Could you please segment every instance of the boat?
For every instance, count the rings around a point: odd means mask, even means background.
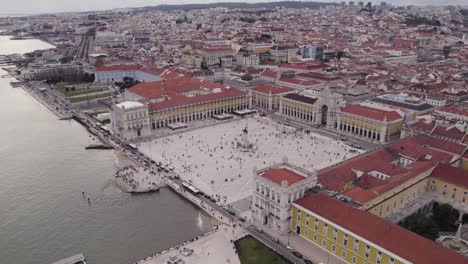
[[[16,88],[20,86],[21,86],[21,82],[19,81],[11,81],[10,83],[11,87]]]
[[[85,149],[114,149],[114,147],[107,144],[91,144],[87,146],[86,145]]]
[[[53,264],[86,264],[84,255],[80,253],[80,254],[75,255],[58,261],[56,262],[51,263]]]

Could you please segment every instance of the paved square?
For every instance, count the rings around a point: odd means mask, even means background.
[[[164,160],[172,165],[181,178],[192,183],[195,187],[206,193],[218,196],[222,203],[232,203],[248,196],[252,193],[254,187],[253,178],[255,170],[285,161],[309,170],[315,170],[323,168],[358,154],[350,152],[351,148],[341,142],[313,133],[308,134],[304,131],[298,131],[294,128],[276,123],[268,118],[254,116],[210,127],[197,129],[139,144],[139,148],[142,152],[156,160]],[[248,131],[247,140],[254,145],[255,150],[248,152],[244,152],[237,147],[237,142],[242,142],[245,127]]]

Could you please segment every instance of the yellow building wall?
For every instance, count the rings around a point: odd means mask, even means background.
[[[464,170],[468,170],[468,159],[466,159],[462,158],[462,161],[461,166]]]
[[[373,244],[369,244],[370,247],[368,257],[365,256],[366,248],[367,244],[364,242],[357,239],[359,242],[357,250],[354,250],[354,246],[356,238],[347,232],[344,232],[337,228],[336,239],[334,237],[335,225],[328,224],[327,229],[327,236],[324,235],[324,231],[326,223],[317,218],[318,220],[318,227],[315,231],[315,218],[311,212],[306,212],[302,211],[293,205],[292,211],[291,228],[292,232],[296,232],[298,224],[300,227],[300,235],[330,253],[333,254],[349,263],[356,264],[365,264],[376,263],[377,259],[378,250]],[[391,264],[390,256],[382,252],[381,264]],[[345,247],[344,240],[345,235],[348,235],[347,244]],[[398,264],[402,264],[400,260],[395,259],[393,263]],[[300,214],[300,219],[298,219],[298,214]]]
[[[429,182],[428,186],[428,190],[436,193],[448,199],[450,199],[457,202],[465,204],[468,204],[468,188],[462,187],[446,181],[436,178],[430,177],[428,180]]]
[[[366,210],[375,215],[380,217],[384,217],[390,214],[394,211],[404,206],[408,203],[413,201],[419,195],[426,191],[427,179],[425,179],[408,188],[377,204]],[[391,190],[381,195],[382,196],[386,195],[394,191]],[[372,200],[367,203],[372,204],[376,199],[380,199],[380,197],[376,197],[378,198]]]

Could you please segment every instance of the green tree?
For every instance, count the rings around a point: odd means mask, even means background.
[[[458,219],[458,212],[449,204],[442,204],[442,205],[435,207],[434,207],[433,211],[432,218],[442,231],[455,231],[456,229],[456,222]]]
[[[432,240],[435,240],[438,236],[438,234],[440,230],[438,226],[433,220],[432,218],[428,217],[421,213],[415,213],[406,218],[404,222],[402,223],[402,227],[403,227],[413,232]]]

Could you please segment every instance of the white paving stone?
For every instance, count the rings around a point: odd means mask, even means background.
[[[162,160],[171,163],[181,178],[191,183],[205,193],[220,195],[222,203],[231,203],[251,195],[254,186],[253,177],[253,171],[277,163],[283,162],[285,158],[292,164],[303,167],[308,170],[318,170],[358,154],[359,153],[350,153],[350,147],[341,142],[313,133],[307,134],[290,127],[278,124],[267,118],[255,116],[206,128],[202,128],[185,133],[162,138],[139,144],[139,148],[142,152],[156,160]],[[236,142],[241,140],[244,127],[248,127],[248,140],[257,146],[257,150],[253,152],[242,152],[236,148]]]

